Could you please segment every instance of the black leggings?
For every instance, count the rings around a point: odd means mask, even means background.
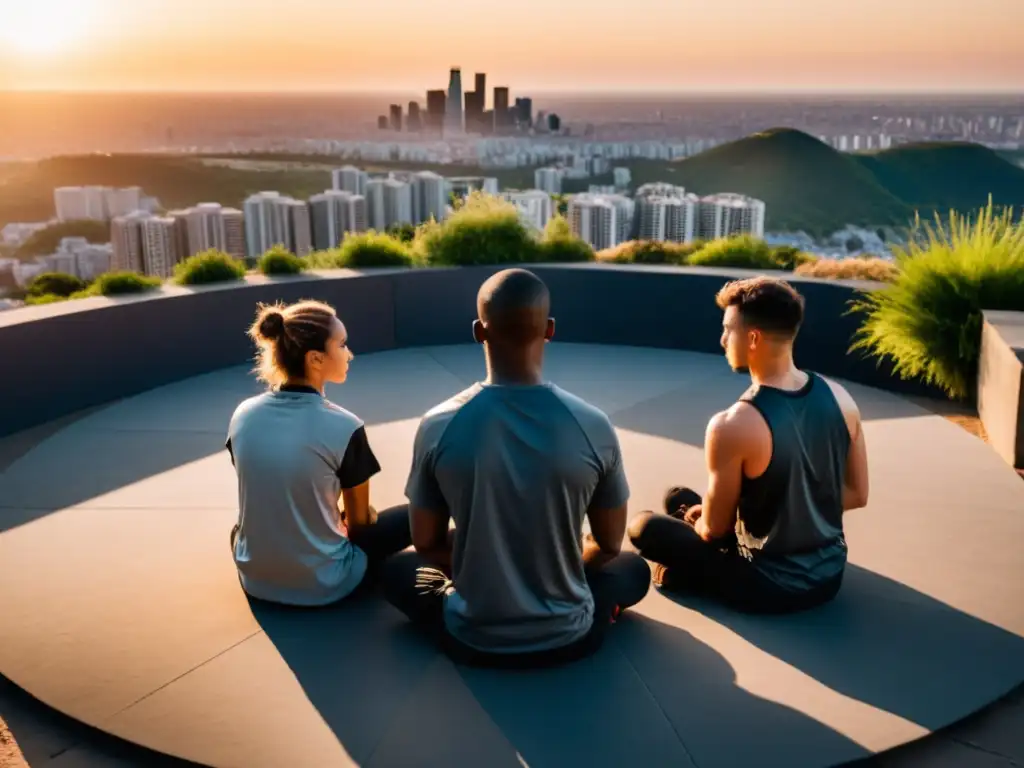
[[[843,574],[808,591],[796,591],[785,589],[768,578],[740,551],[734,533],[707,543],[698,535],[692,525],[680,518],[686,507],[700,503],[700,496],[687,488],[673,488],[666,497],[666,514],[658,514],[648,511],[638,513],[629,524],[630,540],[643,557],[661,566],[656,569],[655,580],[662,588],[670,591],[694,593],[712,597],[737,610],[750,613],[786,613],[808,609],[830,600],[838,593]]]
[[[379,580],[382,563],[390,556],[405,549],[411,545],[411,531],[409,522],[408,505],[399,505],[379,512],[376,523],[351,532],[349,536],[350,541],[361,549],[367,555],[367,571],[356,591],[361,592],[374,585]],[[230,538],[233,553],[239,527],[238,523],[232,527]]]
[[[650,585],[650,568],[642,558],[633,553],[621,553],[602,567],[586,570],[586,577],[595,601],[594,621],[590,631],[582,638],[566,646],[547,650],[521,653],[488,653],[463,644],[446,631],[443,619],[444,594],[453,585],[441,572],[428,566],[416,552],[402,552],[389,560],[383,568],[382,585],[385,598],[429,635],[455,661],[468,665],[502,668],[541,668],[571,662],[589,655],[599,649],[603,642],[608,628],[620,612],[638,603],[648,592]]]

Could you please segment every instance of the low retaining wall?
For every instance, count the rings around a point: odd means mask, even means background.
[[[257,303],[315,298],[333,304],[349,329],[353,351],[358,354],[404,347],[471,342],[476,292],[485,279],[503,266],[453,269],[334,271],[270,280],[252,276],[243,283],[193,288],[169,287],[157,294],[118,299],[95,298],[0,313],[0,353],[4,374],[0,379],[0,437],[74,412],[189,377],[251,360],[255,351],[245,332],[254,317]],[[557,341],[647,346],[720,353],[721,317],[713,296],[726,281],[754,274],[743,270],[589,265],[528,265],[551,286]],[[927,393],[923,386],[894,378],[889,367],[847,352],[859,320],[847,312],[857,290],[871,285],[786,276],[807,298],[806,322],[796,344],[797,364],[831,375],[902,392]]]
[[[978,375],[978,411],[991,445],[999,455],[1016,468],[1024,470],[1024,312],[985,312]]]

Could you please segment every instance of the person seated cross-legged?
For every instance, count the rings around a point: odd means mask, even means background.
[[[672,488],[665,498],[665,514],[641,512],[630,522],[630,539],[644,557],[657,564],[653,581],[664,589],[703,593],[742,611],[776,613],[806,609],[834,598],[841,585],[848,554],[843,525],[844,511],[866,506],[869,486],[865,439],[858,407],[844,387],[795,366],[792,346],[803,320],[804,299],[785,281],[760,277],[728,283],[718,294],[717,303],[724,312],[722,343],[732,369],[749,371],[753,384],[735,405],[713,417],[706,430],[705,451],[709,475],[708,492],[703,498],[687,487]]]
[[[580,658],[597,650],[618,613],[640,601],[650,588],[650,566],[635,553],[621,552],[627,521],[628,485],[617,435],[604,412],[542,378],[544,348],[554,331],[548,287],[530,271],[515,269],[497,272],[481,286],[473,337],[484,346],[488,377],[427,412],[418,427],[407,489],[414,550],[397,555],[384,565],[383,586],[386,598],[416,623],[426,628],[452,658],[466,664],[506,667],[547,666]],[[589,520],[592,535],[584,536],[584,518]]]
[[[270,389],[239,404],[231,418],[226,442],[238,479],[239,521],[231,530],[231,548],[241,585],[248,596],[267,602],[296,606],[322,606],[339,601],[375,581],[381,561],[411,544],[406,505],[378,512],[370,505],[370,480],[380,469],[360,417],[325,398],[325,384],[345,382],[352,357],[346,329],[331,306],[313,301],[261,307],[249,334],[259,344],[259,375]]]

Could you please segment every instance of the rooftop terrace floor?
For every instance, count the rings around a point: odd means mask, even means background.
[[[828,766],[864,758],[928,736],[915,748],[951,765],[1006,765],[998,753],[1024,760],[1024,745],[1001,734],[981,750],[929,735],[1004,696],[1024,680],[1024,484],[985,444],[940,417],[886,392],[849,384],[865,415],[872,477],[872,503],[846,517],[851,562],[843,589],[832,604],[806,614],[771,618],[742,616],[697,599],[672,597],[655,589],[613,629],[609,643],[594,657],[560,669],[514,674],[457,667],[419,638],[383,599],[367,597],[323,611],[282,611],[253,607],[241,592],[228,551],[228,532],[237,515],[235,476],[223,444],[228,417],[240,399],[259,391],[245,365],[186,380],[90,411],[0,446],[0,674],[55,710],[109,734],[162,753],[215,766],[450,765]],[[605,409],[618,427],[633,492],[631,509],[657,508],[665,487],[682,482],[704,491],[703,432],[709,416],[734,401],[749,383],[714,356],[675,351],[556,343],[549,346],[548,378]],[[384,471],[372,483],[377,508],[400,502],[418,416],[484,374],[480,348],[466,345],[385,352],[356,358],[348,382],[328,395],[363,417]],[[86,741],[55,758],[53,766],[102,764],[102,750]],[[1004,708],[1023,725],[1018,694]],[[0,691],[0,703],[20,700]]]

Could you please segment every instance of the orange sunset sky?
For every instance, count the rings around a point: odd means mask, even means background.
[[[683,0],[515,0],[508,3],[479,0],[48,0],[9,0],[0,14],[0,89],[101,90],[401,91],[411,93],[446,85],[448,66],[489,73],[489,85],[505,84],[518,91],[613,90],[1024,90],[1024,0]]]

